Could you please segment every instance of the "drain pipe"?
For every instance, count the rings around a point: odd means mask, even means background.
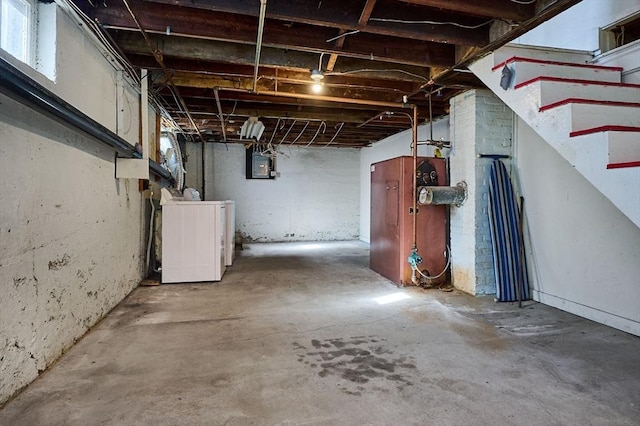
[[[254,70],[253,91],[254,93],[257,92],[257,83],[260,57],[264,27],[264,23],[266,11],[266,6],[267,0],[261,0],[259,19],[257,39],[256,47],[255,60]]]

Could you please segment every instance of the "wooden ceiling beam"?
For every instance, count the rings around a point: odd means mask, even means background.
[[[406,3],[434,8],[479,16],[511,20],[518,22],[524,21],[534,16],[535,12],[535,4],[522,4],[514,2],[510,0],[484,0],[462,1],[440,0],[399,0]]]
[[[204,75],[228,79],[253,78],[253,68],[247,65],[233,65],[182,59],[165,56],[163,61],[167,69],[172,72],[185,74],[192,73],[197,76]],[[325,80],[325,84],[332,87],[353,88],[372,91],[393,92],[403,94],[411,92],[421,85],[421,81],[401,81],[376,78],[365,78],[355,74],[351,76],[329,74]],[[283,83],[294,83],[306,85],[311,83],[309,70],[303,71],[262,67],[259,71],[258,79],[262,80]],[[148,55],[130,54],[129,58],[134,66],[151,70],[160,69],[153,56]]]
[[[177,86],[183,86],[200,88],[223,89],[249,92],[253,91],[253,79],[246,77],[227,78],[211,75],[177,72],[172,75],[172,82]],[[383,102],[400,104],[403,94],[400,92],[374,91],[362,88],[343,88],[326,85],[321,96],[325,96],[329,98],[344,98],[345,100],[361,100],[365,105],[367,101],[375,102],[378,101]],[[278,83],[277,92],[275,82],[264,79],[259,79],[256,88],[256,92],[261,92],[278,93],[282,96],[294,96],[296,93],[303,97],[311,94],[311,84],[306,84]]]
[[[332,28],[308,26],[290,26],[274,21],[267,20],[264,27],[263,46],[280,49],[313,52],[337,53],[344,56],[420,66],[448,66],[455,62],[455,46],[427,41],[413,40],[410,44],[400,38],[361,33],[350,36],[348,46],[338,50],[325,40],[333,38],[336,34]],[[178,8],[179,14],[174,6],[156,5],[156,7],[145,8],[139,7],[136,13],[138,20],[147,33],[165,34],[168,27],[171,34],[222,41],[235,44],[255,44],[256,23],[254,18],[240,15],[226,14],[222,17],[218,13],[190,8]],[[112,28],[139,31],[127,9],[117,6],[94,9],[93,17],[99,21],[105,28]]]
[[[169,68],[184,71],[218,72],[222,74],[231,74],[252,75],[253,65],[249,58],[254,52],[252,48],[243,52],[235,47],[231,49],[228,45],[206,40],[190,40],[179,37],[170,37],[158,35],[149,35],[153,42],[163,53],[165,62]],[[333,72],[327,74],[334,78],[342,77],[357,81],[370,80],[384,87],[388,80],[392,87],[399,82],[421,85],[429,80],[429,68],[410,66],[342,57]],[[289,71],[309,74],[312,67],[317,66],[317,56],[309,54],[294,52],[281,52],[264,49],[261,58],[260,74],[273,76],[286,75]],[[127,48],[127,56],[134,66],[154,69],[158,67],[151,56],[148,48],[140,35],[126,31],[115,33],[114,38],[121,46]],[[285,64],[276,62],[286,60]]]
[[[441,43],[476,45],[484,43],[488,37],[488,29],[472,29],[447,26],[430,26],[412,27],[400,23],[386,24],[371,21],[365,26],[360,25],[362,15],[371,6],[371,14],[378,3],[373,5],[365,4],[365,8],[360,9],[359,2],[339,0],[325,0],[317,3],[305,1],[269,1],[266,12],[267,19],[314,26],[341,29],[348,31],[358,30],[367,33],[406,38],[413,40],[429,41]],[[224,14],[249,16],[253,18],[258,17],[259,9],[255,1],[249,0],[225,0],[212,2],[208,0],[145,0],[146,4],[183,6],[182,11],[190,8],[202,11],[215,12],[220,16]],[[409,15],[416,20],[444,20],[437,9],[429,10],[419,10],[409,5],[405,6],[394,1],[394,9],[405,16]],[[386,17],[383,13],[380,17]]]
[[[294,108],[284,108],[279,105],[258,105],[237,107],[234,111],[232,105],[224,105],[223,110],[228,118],[233,109],[233,117],[251,117],[249,116],[289,119],[352,123],[360,123],[366,120],[368,116],[365,112],[361,113],[353,112],[347,114],[343,111],[333,110],[333,112],[319,112],[303,110],[298,110]],[[194,117],[198,117],[204,114],[217,114],[216,105],[209,102],[197,102],[190,99],[191,112]]]
[[[234,91],[230,92],[220,88],[219,93],[220,100],[230,105],[237,103],[238,107],[244,104],[274,104],[301,109],[309,109],[319,111],[330,108],[338,110],[355,111],[366,111],[368,113],[377,109],[377,108],[365,105],[331,102],[324,102],[320,100],[289,97],[282,97],[249,93],[245,93]],[[213,91],[210,89],[204,89],[184,87],[179,87],[182,95],[186,98],[200,98],[209,99],[213,97]],[[170,96],[161,92],[160,94]]]

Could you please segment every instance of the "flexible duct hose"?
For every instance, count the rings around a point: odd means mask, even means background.
[[[422,277],[428,280],[434,280],[441,277],[441,276],[445,274],[450,265],[451,256],[450,254],[450,250],[449,246],[446,246],[447,250],[447,262],[443,270],[438,274],[434,276],[430,276],[423,273],[417,266],[418,265],[413,266],[412,264],[412,269],[416,272]]]

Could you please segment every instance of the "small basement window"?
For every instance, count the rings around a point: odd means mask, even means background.
[[[633,42],[640,39],[640,13],[639,13],[600,29],[600,48],[602,53],[606,52]]]
[[[0,0],[0,47],[7,52],[21,61],[33,67],[35,60],[35,49],[34,45],[35,35],[36,15],[37,9],[36,0]]]

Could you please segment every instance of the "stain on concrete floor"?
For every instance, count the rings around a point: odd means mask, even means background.
[[[162,285],[138,288],[40,378],[0,410],[0,424],[20,426],[100,424],[118,426],[125,424],[180,425],[291,425],[295,424],[346,425],[361,424],[382,425],[590,425],[635,426],[640,424],[640,339],[530,301],[522,311],[508,304],[495,304],[491,299],[415,288],[400,289],[366,267],[367,245],[357,242],[330,242],[310,246],[296,243],[247,245],[220,283]],[[382,306],[375,299],[402,291],[409,298]]]
[[[343,389],[343,392],[353,395],[359,395],[366,389],[363,385],[373,382],[389,381],[396,382],[399,390],[414,384],[409,380],[409,375],[404,374],[404,370],[415,370],[416,366],[412,361],[412,356],[395,356],[394,351],[387,347],[386,339],[375,336],[353,336],[348,338],[312,339],[309,348],[295,341],[293,346],[297,353],[297,361],[302,363],[316,370],[319,377],[335,376],[347,382],[342,384],[354,383],[360,385],[355,390]]]

